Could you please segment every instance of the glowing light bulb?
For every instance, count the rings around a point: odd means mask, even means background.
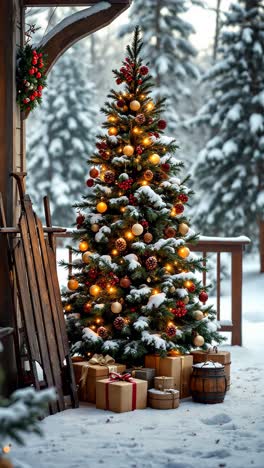
[[[142,131],[139,127],[134,127],[132,131],[135,135],[137,135],[143,132]]]
[[[117,249],[113,249],[111,253],[113,253],[111,254],[115,256],[118,255],[118,250]]]
[[[175,217],[177,214],[175,209],[173,207],[170,213],[170,215],[171,217]]]
[[[146,107],[148,111],[149,111],[153,110],[155,106],[153,102],[152,101],[148,102],[148,103]]]
[[[96,319],[96,323],[100,324],[101,323],[101,319],[97,318],[99,319]]]
[[[122,207],[121,206],[120,211],[124,213],[126,211],[126,207]]]
[[[134,237],[132,232],[131,231],[127,231],[125,234],[125,237],[129,240],[133,239],[133,237]]]
[[[3,447],[2,450],[2,451],[4,454],[8,454],[10,451],[11,450],[10,445],[7,445]]]
[[[157,289],[153,289],[152,291],[152,295],[156,295],[159,294],[159,290]]]
[[[141,183],[142,186],[147,186],[148,184],[149,183],[145,180],[144,179]]]
[[[170,264],[166,264],[165,267],[166,270],[168,271],[172,271],[172,265]]]

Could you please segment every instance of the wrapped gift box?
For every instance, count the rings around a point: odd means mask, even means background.
[[[190,396],[190,378],[192,373],[193,357],[192,355],[188,355],[170,356],[163,358],[157,355],[146,355],[145,358],[145,367],[154,367],[156,370],[156,376],[164,376],[173,377],[174,381],[174,386],[172,387],[180,392],[180,398],[185,398]]]
[[[96,383],[96,407],[100,409],[108,410],[119,413],[131,411],[135,409],[142,409],[146,408],[147,402],[147,388],[148,384],[147,381],[131,378],[131,381],[116,380],[112,381],[109,379],[98,380]]]
[[[209,351],[204,351],[198,350],[191,353],[193,356],[193,360],[194,364],[196,364],[202,362],[209,361],[218,362],[224,365],[225,369],[225,372],[227,380],[227,391],[230,390],[231,381],[230,377],[231,363],[231,357],[230,352],[221,350],[218,350],[218,348],[213,348]]]
[[[73,362],[73,366],[74,370],[76,383],[78,386],[78,396],[80,401],[83,401],[95,403],[96,399],[96,382],[100,379],[104,379],[109,376],[109,372],[117,372],[121,373],[125,370],[126,366],[121,364],[115,363],[110,365],[106,365],[92,364],[88,361],[84,361],[80,362]]]
[[[155,389],[151,389],[149,390],[148,391],[148,404],[151,408],[158,409],[174,409],[178,407],[179,405],[179,391],[178,391],[174,389],[162,391]]]
[[[155,389],[162,391],[166,390],[167,389],[173,389],[174,387],[174,379],[173,377],[163,376],[158,376],[160,377],[155,377],[154,381],[154,385]]]
[[[133,375],[131,376],[141,380],[146,380],[148,383],[148,388],[153,388],[154,384],[154,378],[156,374],[156,370],[152,368],[140,368],[136,369],[129,369],[125,371]]]

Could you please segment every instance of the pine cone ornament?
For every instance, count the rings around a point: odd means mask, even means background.
[[[189,199],[189,197],[185,194],[181,194],[178,196],[178,200],[182,202],[183,203],[187,203]]]
[[[151,181],[153,178],[153,172],[149,169],[145,171],[144,174],[144,179],[148,181]]]
[[[146,119],[144,114],[142,113],[138,114],[135,118],[135,122],[136,120],[137,124],[141,125],[145,123]]]
[[[125,250],[126,250],[127,244],[125,239],[124,238],[120,238],[116,240],[115,245],[118,251],[121,252]]]
[[[177,332],[177,330],[175,326],[173,325],[169,325],[166,330],[166,335],[167,333],[168,337],[172,338],[172,337],[176,336]]]
[[[106,171],[104,175],[104,181],[108,184],[110,184],[114,182],[115,180],[115,173],[112,171]]]
[[[176,212],[176,214],[181,214],[184,210],[184,205],[181,203],[176,203],[174,207]]]
[[[167,238],[171,238],[175,237],[176,233],[176,231],[173,227],[169,226],[164,230],[164,233]]]
[[[149,257],[146,261],[146,268],[149,270],[154,270],[157,266],[157,261],[156,257],[153,256]]]
[[[106,328],[102,326],[98,328],[97,333],[102,339],[106,339],[108,336],[108,332]]]
[[[114,327],[118,330],[122,330],[123,329],[125,325],[125,321],[123,317],[116,317],[113,323]]]

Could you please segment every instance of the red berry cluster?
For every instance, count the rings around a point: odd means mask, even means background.
[[[130,189],[133,183],[134,182],[132,178],[130,178],[128,179],[118,183],[119,188],[122,188],[120,189],[126,190]]]
[[[189,199],[189,197],[185,194],[181,194],[178,196],[178,200],[182,202],[183,203],[187,203]]]
[[[165,172],[169,172],[170,168],[170,164],[168,163],[165,163],[161,164],[162,171],[163,169]]]
[[[135,64],[131,59],[127,57],[125,60],[124,64],[121,68],[119,73],[123,76],[117,78],[116,82],[117,84],[121,84],[123,81],[127,81],[129,83],[133,81],[133,73],[135,65]]]
[[[138,201],[136,197],[132,194],[130,194],[129,197],[129,204],[133,206],[136,206],[138,203]]]
[[[149,227],[149,224],[147,220],[143,220],[142,219],[141,224],[145,230],[146,229]]]
[[[140,67],[139,71],[141,75],[146,76],[149,72],[149,71],[148,67],[143,65],[143,66]]]
[[[184,210],[184,205],[181,203],[176,203],[174,207],[176,212],[176,214],[181,214]]]
[[[159,136],[160,136],[158,132],[149,132],[149,136],[155,136],[155,138],[159,138]]]
[[[109,275],[110,279],[109,277],[109,281],[108,281],[111,286],[114,286],[119,283],[119,278],[112,272],[110,272]]]
[[[187,310],[183,301],[177,301],[176,304],[176,308],[172,309],[172,313],[177,317],[182,317],[186,315],[187,311]]]
[[[136,148],[136,153],[140,155],[142,154],[144,150],[142,146],[138,145]]]
[[[76,220],[76,224],[80,226],[84,223],[85,219],[85,216],[80,213],[77,217]]]
[[[92,279],[96,279],[98,275],[98,271],[94,268],[91,268],[88,273],[89,278]]]
[[[96,147],[100,150],[104,150],[108,148],[106,147],[108,147],[106,142],[105,141],[101,141],[101,142],[96,143]]]

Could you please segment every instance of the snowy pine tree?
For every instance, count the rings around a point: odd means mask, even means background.
[[[154,96],[163,96],[167,98],[168,105],[165,114],[168,124],[169,131],[173,132],[177,127],[180,117],[179,105],[182,104],[183,98],[190,95],[190,90],[188,85],[191,79],[196,79],[199,75],[198,70],[193,60],[196,55],[196,51],[190,41],[190,36],[194,31],[193,27],[189,22],[184,19],[184,13],[186,13],[192,3],[198,4],[201,3],[197,1],[191,2],[188,0],[169,0],[165,2],[162,0],[134,0],[133,4],[130,10],[129,23],[121,29],[121,35],[132,32],[138,24],[144,33],[145,46],[144,53],[151,67],[155,84]]]
[[[220,40],[219,61],[206,73],[204,78],[212,87],[212,97],[201,110],[195,122],[206,124],[211,128],[211,137],[200,154],[194,170],[199,200],[199,209],[195,220],[201,230],[209,235],[239,235],[242,231],[253,239],[257,239],[257,219],[263,217],[264,201],[264,74],[264,16],[263,1],[255,0],[240,0],[232,5],[226,15]]]
[[[137,28],[132,46],[127,48],[128,55],[120,70],[114,71],[119,90],[111,90],[103,109],[106,119],[102,126],[107,130],[98,139],[95,151],[89,161],[93,166],[87,184],[90,189],[77,206],[81,210],[76,219],[77,225],[76,238],[80,243],[73,248],[78,258],[73,263],[74,276],[69,278],[68,289],[64,295],[65,312],[71,313],[68,320],[69,336],[73,351],[87,356],[87,352],[109,353],[123,362],[139,363],[147,353],[153,352],[165,355],[170,349],[185,352],[213,341],[221,342],[212,306],[206,304],[208,295],[194,272],[203,270],[202,260],[190,251],[186,244],[191,244],[197,237],[189,227],[189,221],[185,213],[185,206],[192,192],[179,177],[183,163],[175,158],[176,143],[173,139],[162,135],[167,125],[160,117],[164,107],[164,100],[153,101],[150,93],[153,87],[148,67],[144,65],[140,53],[142,45]]]
[[[51,72],[48,81],[48,88],[44,95],[43,104],[40,110],[41,114],[38,126],[29,138],[28,164],[29,178],[28,176],[29,190],[33,201],[42,212],[42,196],[46,194],[50,197],[53,218],[53,222],[60,225],[67,226],[72,224],[74,215],[70,208],[79,195],[85,179],[86,159],[92,152],[96,133],[95,120],[96,111],[94,86],[80,70],[82,48],[78,46],[66,52]]]

